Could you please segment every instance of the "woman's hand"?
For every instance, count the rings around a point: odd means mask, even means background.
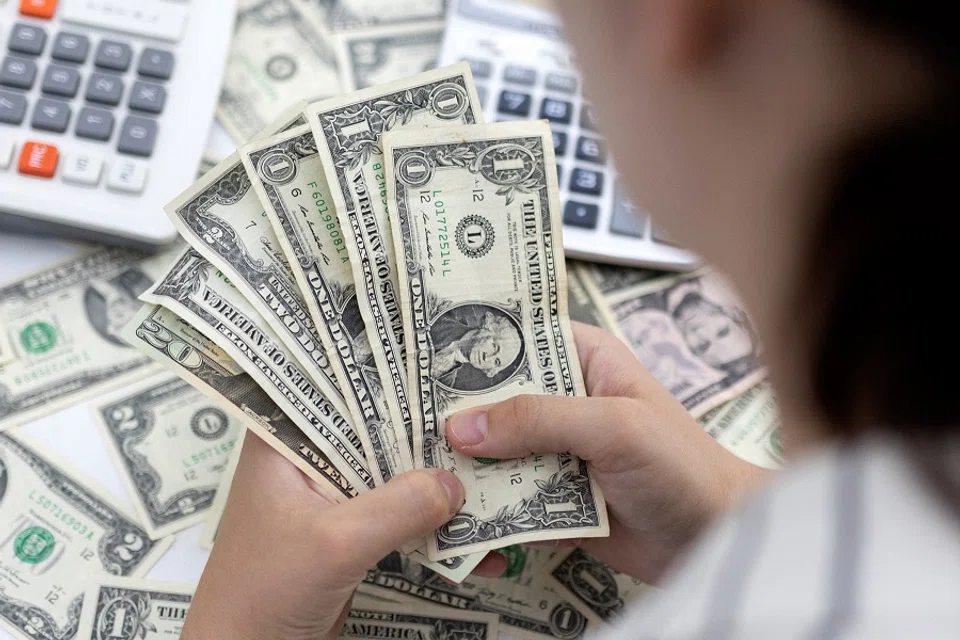
[[[474,457],[513,458],[535,453],[570,452],[589,462],[591,472],[604,494],[611,519],[611,537],[583,540],[580,546],[612,566],[646,582],[655,583],[675,557],[712,521],[764,476],[765,471],[734,456],[714,441],[667,390],[660,385],[622,342],[605,331],[574,322],[574,331],[588,394],[588,398],[526,395],[456,414],[447,422],[446,435],[457,450]]]
[[[216,543],[199,585],[181,637],[185,640],[334,639],[342,626],[356,588],[370,568],[390,552],[444,524],[463,505],[463,487],[454,475],[442,470],[419,470],[400,475],[384,486],[341,504],[332,503],[307,477],[253,434],[247,434]],[[499,575],[504,569],[503,559],[492,555],[482,563],[479,571]]]

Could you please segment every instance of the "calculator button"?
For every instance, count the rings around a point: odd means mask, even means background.
[[[145,187],[147,176],[147,170],[145,166],[138,162],[130,160],[117,160],[110,165],[107,177],[107,187],[113,190],[126,193],[137,194],[141,193]]]
[[[21,94],[0,90],[0,123],[15,125],[19,125],[23,120],[27,106],[27,99]]]
[[[42,52],[45,45],[47,35],[43,29],[37,26],[20,23],[16,23],[10,32],[8,47],[10,51],[32,55],[38,55]]]
[[[155,145],[157,133],[157,122],[151,119],[135,116],[128,116],[123,123],[118,144],[118,151],[128,154],[149,157],[152,153]]]
[[[52,18],[55,12],[57,4],[57,0],[21,0],[19,9],[22,15],[38,18],[47,19]]]
[[[101,157],[89,154],[72,154],[65,159],[62,171],[62,177],[64,181],[69,183],[87,186],[91,186],[96,185],[99,181],[102,173],[103,165],[103,160]]]
[[[38,177],[51,178],[55,173],[60,153],[56,146],[39,142],[27,141],[22,148],[19,160],[19,171],[24,174]]]
[[[470,67],[474,77],[482,79],[489,78],[492,74],[492,65],[489,61],[474,59],[466,59]]]
[[[598,139],[582,136],[578,138],[576,149],[576,157],[581,160],[601,164],[605,163],[607,158],[607,153],[604,142]]]
[[[589,131],[598,131],[598,126],[594,111],[592,106],[584,105],[581,110],[580,123],[580,128]]]
[[[575,93],[578,86],[578,82],[577,78],[566,74],[550,73],[546,75],[545,83],[545,87],[550,90],[567,93]]]
[[[505,114],[519,116],[528,116],[530,112],[532,100],[531,95],[508,90],[504,90],[500,96],[498,104],[498,111]]]
[[[114,125],[114,117],[112,113],[106,110],[89,107],[84,107],[80,112],[75,130],[76,137],[91,139],[99,141],[106,141],[111,137]]]
[[[31,60],[8,56],[4,60],[0,69],[0,84],[11,87],[21,89],[30,89],[34,84],[37,72],[37,65]]]
[[[568,133],[557,131],[551,131],[552,135],[555,154],[559,156],[566,153],[568,142]]]
[[[140,57],[138,67],[138,73],[141,75],[164,80],[169,79],[172,75],[174,67],[174,56],[172,52],[167,51],[154,48],[145,48]]]
[[[166,92],[163,86],[146,82],[138,81],[133,85],[129,99],[129,108],[157,114],[163,110],[166,96]]]
[[[597,196],[602,194],[604,177],[602,173],[590,170],[579,168],[575,168],[572,174],[569,187],[571,191],[579,193]]]
[[[562,178],[563,170],[562,165],[556,164],[557,171],[558,189],[561,185],[562,187]]]
[[[90,44],[89,38],[85,35],[66,32],[62,32],[55,38],[52,53],[53,58],[61,61],[77,63],[83,63],[88,55]]]
[[[569,124],[572,120],[573,104],[570,102],[547,98],[542,101],[540,113],[540,117],[547,119],[556,124]]]
[[[97,49],[94,62],[96,66],[100,68],[118,71],[125,71],[129,68],[132,58],[132,48],[127,44],[110,40],[102,40]]]
[[[537,74],[536,70],[532,68],[513,65],[507,65],[504,71],[503,81],[528,86],[536,84]]]
[[[643,237],[646,227],[647,219],[643,212],[631,201],[622,188],[618,180],[614,193],[611,226],[611,233],[639,238]]]
[[[80,78],[80,74],[76,69],[54,65],[50,65],[45,72],[42,84],[42,91],[47,94],[62,96],[71,98],[75,96],[78,90]]]
[[[592,229],[596,227],[599,215],[599,207],[593,204],[583,203],[570,200],[565,205],[563,217],[563,224],[571,226]]]
[[[123,90],[123,82],[116,76],[100,73],[93,73],[88,81],[86,93],[86,100],[114,106],[119,104]]]
[[[34,129],[62,133],[67,130],[71,114],[70,106],[66,103],[45,98],[41,98],[35,105],[33,114],[32,125]]]
[[[0,139],[0,171],[8,169],[12,161],[13,154],[15,150],[15,144],[9,140]]]

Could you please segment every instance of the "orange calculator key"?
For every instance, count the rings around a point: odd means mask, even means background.
[[[23,174],[46,178],[51,178],[54,174],[59,160],[59,151],[57,147],[50,144],[28,141],[23,146],[19,160],[19,171]]]
[[[47,19],[52,18],[55,12],[58,0],[21,0],[20,5],[20,12],[22,15]]]

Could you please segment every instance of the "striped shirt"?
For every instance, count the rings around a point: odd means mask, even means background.
[[[751,639],[960,638],[960,513],[947,507],[903,452],[891,441],[875,437],[850,448],[832,447],[783,474],[778,481],[714,527],[667,579],[664,590],[628,614],[606,640],[637,639]]]

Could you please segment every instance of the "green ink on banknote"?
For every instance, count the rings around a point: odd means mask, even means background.
[[[52,349],[57,344],[57,334],[55,328],[51,325],[45,322],[35,322],[25,327],[21,332],[20,337],[21,343],[26,350],[34,354],[42,354]]]
[[[523,570],[525,566],[527,557],[527,550],[520,545],[510,545],[497,551],[507,559],[507,567],[501,578],[511,578],[520,574]]]
[[[29,564],[37,564],[47,559],[53,552],[55,545],[55,540],[53,536],[46,528],[35,526],[26,529],[19,534],[14,542],[14,551],[18,559]]]

